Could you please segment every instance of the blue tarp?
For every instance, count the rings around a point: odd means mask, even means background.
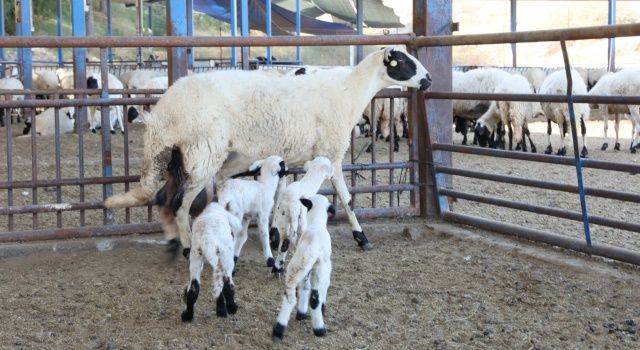
[[[334,35],[355,34],[355,30],[349,26],[344,24],[325,22],[301,15],[301,32],[316,35]],[[194,11],[205,13],[219,20],[229,23],[231,22],[230,0],[193,0],[193,5]],[[285,35],[295,33],[295,12],[289,11],[272,3],[272,33],[275,35]],[[248,0],[250,29],[264,31],[266,31],[266,5],[265,0]],[[241,20],[240,7],[240,0],[238,0],[237,16],[239,26]]]

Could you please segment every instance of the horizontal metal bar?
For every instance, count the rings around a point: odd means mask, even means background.
[[[393,184],[391,185],[383,185],[365,186],[349,187],[348,190],[350,194],[359,193],[379,193],[383,192],[385,193],[389,192],[410,191],[416,190],[417,186],[412,184]],[[318,193],[324,195],[332,195],[336,194],[335,188],[324,188],[320,189]]]
[[[551,164],[555,164],[575,166],[575,160],[569,157],[521,152],[519,151],[511,151],[469,146],[434,143],[432,147],[434,151],[442,151],[495,157],[538,162]],[[631,163],[615,162],[590,159],[582,159],[582,166],[587,168],[627,172],[634,174],[640,173],[640,165]]]
[[[453,92],[429,91],[422,94],[426,97],[424,98],[433,99],[471,100],[502,101],[545,102],[564,103],[568,103],[567,95],[530,94],[510,94],[488,93],[467,93]],[[640,104],[640,96],[618,96],[596,95],[573,95],[573,103],[590,103],[613,104]]]
[[[66,48],[79,47],[101,48],[126,47],[220,47],[245,46],[317,46],[340,45],[381,45],[410,44],[415,36],[411,34],[395,34],[393,35],[370,35],[366,36],[352,35],[332,35],[310,36],[284,36],[260,37],[256,36],[246,37],[235,37],[225,36],[217,37],[162,36],[140,37],[73,37],[41,36],[25,37],[9,36],[0,38],[0,47],[10,48],[19,47]]]
[[[630,250],[605,244],[595,242],[590,246],[583,240],[573,238],[515,225],[463,214],[447,211],[442,213],[442,218],[447,221],[468,225],[495,232],[539,242],[593,255],[600,256],[636,265],[640,265],[640,254]]]
[[[42,230],[22,231],[9,232],[5,233],[0,233],[0,243],[23,242],[59,239],[98,237],[117,236],[132,234],[143,234],[156,233],[162,231],[162,226],[158,223],[146,223],[144,224],[135,224],[119,225],[71,228]]]
[[[106,184],[125,183],[138,182],[140,178],[139,174],[134,176],[123,176],[101,177],[71,178],[63,179],[37,180],[34,182],[30,180],[18,181],[6,181],[0,182],[0,189],[34,188],[61,186],[90,185],[99,185]]]
[[[435,166],[436,173],[441,173],[472,178],[526,186],[571,193],[579,193],[578,186],[565,183],[543,181],[539,180],[495,174],[463,169],[440,166]],[[585,193],[590,196],[640,203],[640,194],[603,189],[585,187]]]
[[[0,95],[74,95],[78,94],[99,95],[102,90],[100,89],[27,89],[22,90],[16,89],[8,89],[6,90],[0,89]],[[165,92],[165,89],[110,89],[106,91],[110,94],[161,94]]]
[[[35,108],[42,107],[46,108],[57,107],[70,107],[93,106],[133,105],[151,105],[156,103],[160,99],[156,97],[137,97],[135,98],[97,98],[73,99],[34,100],[36,99],[16,101],[12,100],[6,101],[0,101],[0,108]]]
[[[492,197],[467,193],[455,190],[447,189],[438,189],[438,194],[466,200],[503,207],[540,214],[552,216],[580,222],[582,222],[582,216],[580,212],[566,210],[564,209],[553,208],[518,202]],[[589,223],[615,228],[636,232],[640,232],[640,223],[636,223],[607,218],[598,216],[589,216]]]
[[[632,23],[634,24],[611,25],[545,30],[513,32],[480,34],[436,36],[424,37],[416,37],[411,44],[417,47],[423,47],[473,45],[498,44],[534,42],[564,41],[634,36],[640,35],[640,23]]]

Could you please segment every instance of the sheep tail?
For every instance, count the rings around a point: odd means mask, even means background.
[[[148,127],[145,135],[144,160],[142,173],[139,184],[128,192],[107,198],[104,204],[106,208],[122,208],[143,205],[149,200],[155,197],[158,190],[160,190],[164,181],[164,175],[175,152],[180,152],[178,147],[166,147],[159,143],[160,138],[150,135],[151,132]],[[182,162],[182,158],[180,153],[180,162]]]

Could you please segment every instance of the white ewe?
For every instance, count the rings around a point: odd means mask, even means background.
[[[296,165],[319,155],[328,156],[334,168],[333,184],[350,221],[353,235],[361,249],[372,248],[349,205],[351,198],[342,173],[342,159],[349,146],[351,133],[365,107],[379,90],[392,85],[398,85],[426,90],[430,85],[431,79],[427,71],[418,60],[399,48],[388,47],[368,55],[359,65],[352,69],[337,68],[324,70],[311,75],[271,78],[245,71],[221,71],[184,77],[175,82],[160,99],[152,111],[145,116],[144,161],[140,184],[127,193],[111,196],[104,204],[109,208],[128,207],[144,203],[153,196],[162,185],[162,173],[175,145],[184,152],[185,168],[189,175],[182,204],[176,218],[181,240],[185,247],[190,247],[188,211],[193,200],[213,176],[219,182],[234,174],[244,171],[253,160],[262,159],[271,154],[281,154],[287,163]]]
[[[23,90],[24,87],[21,81],[15,78],[8,77],[10,78],[0,78],[0,90]],[[5,100],[18,101],[24,99],[24,95],[0,95],[0,100],[5,101]],[[0,109],[0,126],[4,126],[5,109]],[[21,113],[20,109],[16,109],[17,119],[17,123],[21,122]],[[13,108],[9,110],[10,115],[10,123],[12,123]]]
[[[48,108],[41,113],[35,116],[35,134],[41,136],[55,135],[55,108]],[[65,107],[59,109],[59,130],[60,134],[69,133],[73,132],[75,121],[74,107]],[[32,126],[32,122],[26,119],[25,123],[26,125],[23,131],[23,135],[27,135],[29,133]]]

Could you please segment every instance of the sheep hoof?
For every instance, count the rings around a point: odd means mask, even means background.
[[[121,130],[121,134],[124,135],[125,133],[125,131],[123,130]]]
[[[553,150],[552,152],[552,148],[550,144],[546,149],[544,153],[549,155],[552,154]]]
[[[604,143],[603,143],[601,147],[601,151],[605,151],[608,147],[608,143],[606,142]]]
[[[228,312],[226,303],[223,294],[221,293],[218,297],[216,301],[216,316],[221,318],[226,317],[228,316]]]
[[[275,265],[275,260],[271,257],[270,256],[267,260],[266,265],[267,263],[267,267],[274,267]]]
[[[284,273],[284,268],[277,268],[274,266],[273,265],[271,272],[273,273],[275,277],[279,277],[280,275]]]
[[[296,320],[300,321],[305,320],[307,319],[308,315],[307,313],[303,313],[299,311],[298,311],[296,315]]]
[[[586,158],[588,154],[588,152],[587,148],[583,146],[583,147],[581,151],[581,157]]]
[[[559,151],[558,149],[557,155],[560,156],[565,156],[566,154],[566,147],[561,148]]]
[[[226,305],[228,313],[232,315],[237,313],[238,308],[237,304],[233,301],[231,301],[226,304]]]
[[[115,134],[116,133],[115,130],[111,130],[110,132],[111,134]]]
[[[637,149],[633,147],[630,149],[630,153],[635,154],[637,151]]]
[[[322,327],[324,328],[317,329],[313,329],[314,336],[321,337],[326,335],[326,328]]]
[[[614,150],[619,151],[621,150],[621,146],[619,142],[616,142],[614,148]]]
[[[356,241],[359,247],[364,251],[368,251],[373,249],[373,245],[370,243],[365,235],[362,231],[352,231],[353,237]]]
[[[182,255],[186,258],[184,259],[189,259],[190,253],[190,248],[183,248]]]
[[[166,251],[170,256],[173,259],[175,259],[177,255],[180,244],[179,240],[175,238],[174,238],[172,239],[171,239],[167,242]]]
[[[189,312],[187,311],[189,310],[186,310],[182,312],[181,317],[182,321],[185,322],[192,322],[193,318],[193,311]]]
[[[275,324],[272,333],[272,338],[274,342],[278,342],[278,343],[282,342],[284,332],[286,328],[287,327],[279,323]]]
[[[91,129],[91,132],[94,134],[96,134],[96,129]]]

